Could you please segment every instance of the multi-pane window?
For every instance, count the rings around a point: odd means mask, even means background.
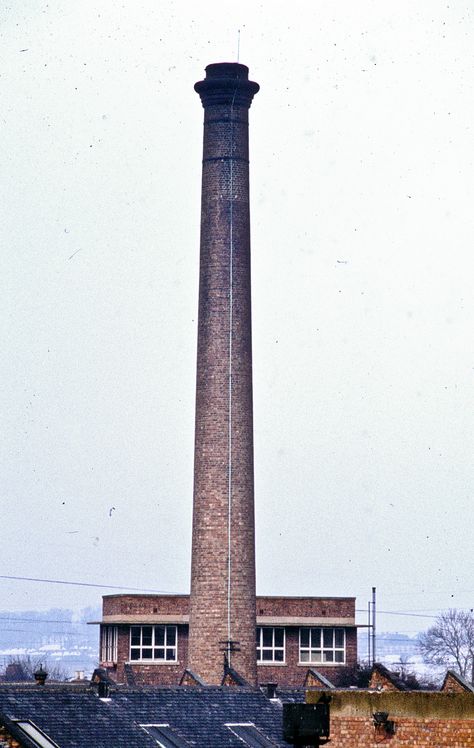
[[[130,638],[130,660],[177,661],[177,627],[173,625],[149,625],[147,626],[132,626]]]
[[[343,664],[345,661],[345,632],[343,628],[321,628],[300,628],[300,662],[305,663],[332,663]]]
[[[117,661],[117,650],[118,630],[117,626],[102,626],[101,631],[101,662],[116,663]]]
[[[261,627],[257,627],[256,632],[257,662],[285,662],[285,628]]]

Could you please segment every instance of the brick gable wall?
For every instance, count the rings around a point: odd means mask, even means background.
[[[465,693],[467,690],[465,686],[453,675],[448,671],[442,689],[443,691],[451,693]]]

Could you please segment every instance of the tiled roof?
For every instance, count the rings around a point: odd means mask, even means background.
[[[302,687],[288,687],[282,686],[277,688],[276,693],[276,697],[283,703],[304,703],[306,699],[306,694],[309,689]]]
[[[187,745],[202,748],[243,748],[244,742],[228,728],[227,724],[252,723],[269,742],[278,748],[286,746],[282,738],[282,708],[279,702],[270,701],[260,690],[234,687],[160,687],[136,688],[122,687],[110,688],[108,699],[99,699],[96,688],[68,684],[53,686],[0,686],[0,716],[7,728],[15,730],[15,720],[30,720],[61,748],[156,748],[157,742],[140,725],[169,725]],[[28,748],[32,748],[33,743],[26,739],[21,742]]]

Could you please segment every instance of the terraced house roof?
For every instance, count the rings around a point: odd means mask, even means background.
[[[186,748],[193,745],[202,748],[241,748],[245,745],[272,748],[286,745],[282,739],[282,706],[277,700],[269,700],[259,689],[216,687],[196,687],[110,688],[107,698],[99,698],[97,688],[65,684],[43,686],[0,686],[0,720],[6,732],[26,748],[154,748]]]

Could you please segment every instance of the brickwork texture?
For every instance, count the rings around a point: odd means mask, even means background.
[[[189,652],[189,667],[208,684],[220,684],[223,674],[223,649],[227,640],[237,641],[240,651],[229,654],[230,663],[249,683],[256,684],[255,633],[255,571],[252,382],[250,271],[249,175],[248,156],[248,109],[258,85],[249,81],[247,68],[234,62],[207,66],[205,80],[195,84],[204,108],[204,119],[197,366],[193,518]]]

